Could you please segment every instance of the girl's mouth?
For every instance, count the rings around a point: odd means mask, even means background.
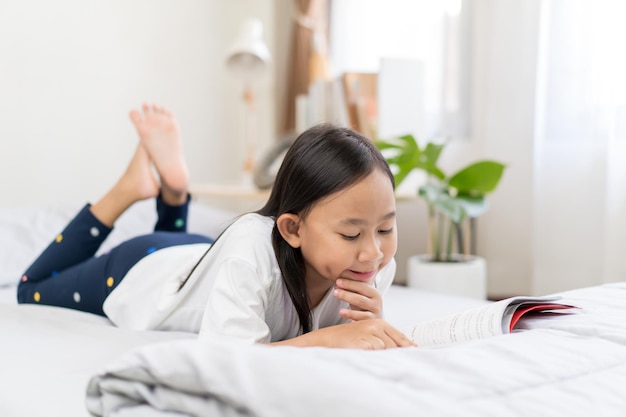
[[[359,271],[349,270],[348,271],[349,278],[348,276],[347,278],[360,281],[365,281],[363,282],[369,281],[375,277],[376,271],[358,272]]]

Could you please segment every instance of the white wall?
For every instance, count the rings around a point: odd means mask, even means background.
[[[474,1],[473,77],[472,100],[472,135],[476,146],[470,153],[503,161],[508,165],[498,190],[489,197],[490,210],[479,219],[478,252],[487,258],[488,272],[488,291],[492,295],[532,294],[533,255],[532,239],[533,215],[533,152],[535,113],[535,87],[540,0],[509,1],[495,0]]]
[[[491,297],[533,293],[533,174],[533,152],[535,113],[535,92],[536,62],[540,0],[478,0],[472,2],[471,78],[471,105],[470,140],[450,141],[440,160],[445,172],[452,172],[478,159],[492,158],[507,163],[507,168],[498,189],[488,197],[489,209],[478,221],[478,254],[486,258],[488,271],[488,292]],[[426,251],[427,217],[425,204],[420,200],[398,202],[399,241],[397,282],[405,282],[407,257]]]
[[[534,264],[533,249],[534,145],[537,42],[540,14],[540,0],[480,0],[472,2],[471,79],[471,105],[470,140],[450,141],[440,160],[445,172],[452,172],[478,159],[496,159],[508,165],[497,191],[488,196],[489,211],[478,219],[477,253],[486,258],[488,271],[488,294],[493,297],[533,293],[536,289],[533,284]],[[399,235],[398,266],[398,281],[402,282],[406,274],[406,262],[409,256],[426,251],[426,209],[422,200],[398,202]]]
[[[243,160],[242,132],[239,84],[225,71],[224,53],[244,17],[257,16],[263,20],[266,30],[265,37],[272,50],[274,43],[274,0],[189,0],[177,2],[164,0],[105,1],[87,0],[29,1],[3,0],[0,7],[0,206],[93,200],[103,193],[122,171],[131,155],[137,140],[127,116],[129,110],[147,101],[160,103],[172,109],[180,121],[192,177],[194,182],[236,180]],[[273,81],[271,77],[259,95],[259,128],[262,147],[275,137]]]
[[[265,24],[265,37],[276,60],[276,72],[259,94],[261,150],[275,138],[281,118],[276,104],[284,93],[284,62],[289,44],[289,9],[281,2],[270,0],[189,0],[178,2],[163,0],[59,0],[54,2],[8,0],[0,1],[0,206],[95,200],[115,180],[127,162],[137,141],[126,113],[146,100],[161,103],[175,110],[181,125],[193,182],[237,180],[243,157],[239,84],[226,72],[223,59],[225,51],[245,16],[259,16]],[[479,157],[491,157],[509,164],[499,189],[489,197],[490,211],[479,219],[478,252],[487,258],[490,295],[533,293],[533,150],[537,40],[540,0],[484,0],[474,1],[472,89],[472,141],[450,144],[444,157],[456,166]],[[399,221],[398,282],[404,281],[407,256],[425,251],[425,210],[420,200],[398,203]]]

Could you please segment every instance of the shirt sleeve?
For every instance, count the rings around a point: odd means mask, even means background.
[[[271,332],[265,320],[265,313],[269,297],[270,283],[265,283],[254,266],[240,259],[232,258],[222,262],[214,273],[217,274],[214,286],[210,292],[202,320],[199,336],[201,340],[214,337],[227,338],[252,343],[256,342],[265,343],[271,340]]]
[[[397,269],[395,258],[392,258],[388,265],[385,266],[378,274],[376,278],[376,285],[379,292],[383,295],[385,294],[392,284],[395,277],[396,271],[396,267]]]

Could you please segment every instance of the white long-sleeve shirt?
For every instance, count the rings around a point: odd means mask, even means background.
[[[162,249],[145,257],[135,265],[104,302],[104,312],[116,326],[140,330],[152,329],[197,332],[202,339],[216,335],[251,342],[271,342],[293,338],[299,334],[300,328],[298,317],[281,275],[271,242],[271,235],[274,219],[256,214],[245,214],[227,229],[192,273],[187,283],[178,291],[181,280],[186,277],[209,247],[208,244],[183,245]],[[339,315],[339,310],[349,305],[333,297],[331,288],[312,312],[312,330],[346,322]],[[393,260],[375,276],[377,288],[383,295],[394,279],[396,266]]]

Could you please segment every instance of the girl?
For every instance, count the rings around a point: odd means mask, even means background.
[[[400,332],[382,319],[382,292],[390,286],[395,272],[394,256],[397,245],[395,203],[393,177],[382,155],[369,140],[348,129],[325,125],[314,127],[300,135],[289,150],[280,168],[268,202],[258,212],[242,215],[214,242],[208,237],[186,233],[186,217],[190,197],[187,191],[188,173],[184,159],[176,121],[169,111],[161,107],[144,105],[143,112],[131,110],[130,117],[140,137],[140,143],[127,169],[110,191],[94,205],[87,204],[25,272],[18,286],[18,302],[38,303],[68,307],[107,316],[115,325],[138,330],[149,329],[199,332],[200,338],[216,337],[280,345],[341,347],[376,349],[414,345]],[[135,202],[156,196],[158,218],[154,233],[129,240],[97,258],[93,256],[121,214]],[[152,172],[153,165],[160,178],[158,183]]]

